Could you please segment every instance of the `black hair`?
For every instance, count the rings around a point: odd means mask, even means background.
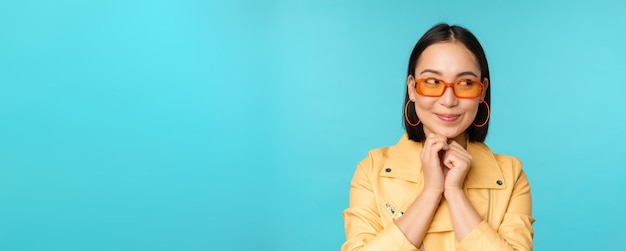
[[[468,30],[459,26],[442,23],[434,26],[425,33],[419,40],[414,47],[409,60],[408,69],[408,75],[415,77],[415,70],[418,59],[424,50],[429,46],[437,43],[449,41],[457,41],[463,44],[476,58],[480,68],[481,73],[480,80],[490,79],[488,65],[485,53],[481,45],[475,36]],[[411,126],[406,120],[407,118],[415,124],[419,119],[415,111],[414,103],[410,102],[407,109],[405,106],[409,100],[408,89],[404,101],[402,105],[404,126],[409,138],[414,141],[421,142],[425,140],[425,135],[422,122],[416,126]],[[477,127],[473,124],[468,127],[466,131],[469,142],[484,142],[487,135],[489,124],[488,120],[485,125],[481,127]],[[488,112],[486,105],[479,105],[479,107],[474,123],[481,124],[487,120]],[[490,96],[491,82],[489,82],[484,100],[487,104],[491,105]],[[406,77],[404,84],[406,87]]]

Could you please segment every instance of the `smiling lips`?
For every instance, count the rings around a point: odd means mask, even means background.
[[[461,115],[445,114],[436,114],[438,118],[442,120],[442,121],[449,122],[453,122],[457,120],[460,116]]]

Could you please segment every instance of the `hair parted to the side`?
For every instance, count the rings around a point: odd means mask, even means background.
[[[415,76],[415,70],[418,59],[424,50],[429,46],[436,43],[448,41],[456,41],[462,43],[476,58],[481,71],[480,80],[489,79],[489,83],[484,100],[491,106],[490,97],[490,91],[492,84],[489,74],[488,63],[483,48],[475,36],[468,30],[459,26],[442,23],[434,26],[425,33],[419,40],[414,47],[409,59],[408,72],[404,79],[409,75]],[[405,91],[405,99],[402,105],[404,126],[409,138],[414,141],[421,142],[425,141],[425,136],[422,122],[416,126],[411,126],[406,120],[406,118],[415,123],[419,119],[415,111],[414,103],[409,101],[408,89]],[[470,125],[466,131],[469,142],[484,142],[488,131],[489,121],[485,125],[481,127]],[[481,124],[487,119],[488,113],[487,108],[483,105],[479,105],[479,108],[474,123]],[[404,106],[409,102],[408,108]],[[404,82],[405,87],[407,82]]]

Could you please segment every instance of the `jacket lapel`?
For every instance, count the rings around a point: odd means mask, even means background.
[[[415,183],[419,183],[423,180],[422,169],[420,158],[420,154],[422,147],[422,143],[416,142],[409,140],[407,134],[404,134],[397,144],[390,149],[389,154],[384,166],[379,173],[379,176],[400,179]]]
[[[464,184],[465,188],[480,188],[503,189],[507,186],[503,182],[503,174],[494,154],[484,143],[468,143],[467,150],[473,158],[472,165],[467,176]]]

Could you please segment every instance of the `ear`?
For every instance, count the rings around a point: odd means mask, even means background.
[[[489,86],[489,80],[488,78],[484,78],[482,82],[483,86],[483,91],[481,95],[481,100],[485,100],[484,99],[486,95],[487,90]]]
[[[415,102],[417,94],[416,91],[416,85],[414,77],[412,75],[408,75],[407,80],[407,93],[408,91],[409,99],[414,102]]]

